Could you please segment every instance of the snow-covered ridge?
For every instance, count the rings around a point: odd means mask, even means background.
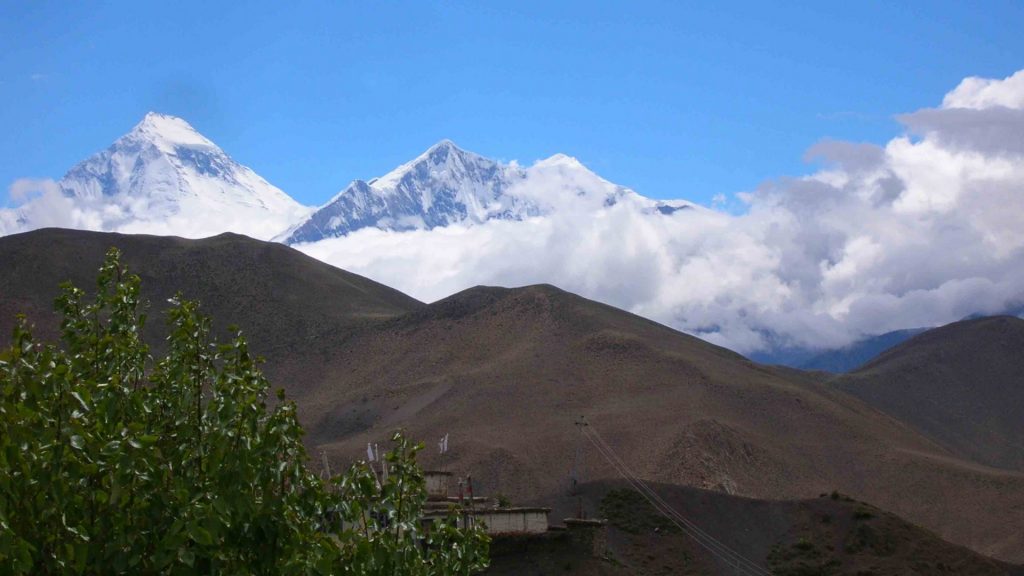
[[[327,238],[344,236],[359,229],[369,227],[396,231],[434,228],[457,224],[478,224],[491,220],[519,220],[551,214],[560,210],[588,211],[606,208],[627,200],[646,212],[667,214],[692,205],[681,201],[666,203],[649,200],[624,187],[613,184],[597,176],[576,159],[564,154],[557,154],[525,168],[516,163],[501,163],[462,149],[449,140],[442,140],[411,161],[378,178],[354,181],[315,212],[276,239],[292,244],[314,242]]]

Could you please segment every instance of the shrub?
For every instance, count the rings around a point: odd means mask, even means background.
[[[169,332],[166,357],[154,362],[140,334],[146,317],[141,313],[140,280],[120,266],[118,251],[111,249],[99,273],[95,299],[66,283],[55,305],[62,316],[60,345],[36,342],[24,317],[15,325],[11,347],[0,353],[0,574],[468,574],[487,566],[487,537],[478,529],[459,530],[453,519],[440,522],[425,536],[419,527],[427,490],[414,456],[419,448],[398,433],[386,458],[392,474],[380,485],[363,462],[325,483],[309,470],[295,405],[280,392],[272,409],[266,403],[269,385],[239,330],[224,344],[211,339],[210,319],[200,314],[197,303],[176,297],[167,313]]]

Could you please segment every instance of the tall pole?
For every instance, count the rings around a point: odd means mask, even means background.
[[[570,473],[570,495],[577,495],[577,487],[579,482],[581,459],[583,437],[584,431],[584,427],[588,426],[585,416],[580,416],[573,424],[578,428],[579,433],[575,450],[573,464]]]

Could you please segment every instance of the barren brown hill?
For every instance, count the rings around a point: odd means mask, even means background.
[[[580,437],[572,423],[584,414],[639,474],[648,479],[767,499],[801,499],[836,489],[895,512],[951,541],[1003,559],[1024,562],[1024,473],[990,468],[960,458],[919,431],[808,374],[758,365],[736,354],[639,317],[547,286],[472,289],[427,306],[390,289],[325,265],[283,246],[227,235],[198,241],[51,230],[0,238],[0,320],[18,311],[28,312],[42,326],[55,324],[48,311],[58,282],[70,278],[88,287],[108,245],[119,245],[129,266],[143,276],[144,291],[158,311],[176,289],[200,300],[221,326],[238,322],[251,336],[255,349],[267,356],[269,376],[297,400],[313,451],[321,447],[338,466],[364,455],[367,441],[382,442],[394,428],[405,427],[415,437],[432,440],[450,432],[451,453],[444,465],[457,472],[474,474],[480,490],[534,503],[559,499]],[[614,471],[592,452],[583,451],[583,479],[614,478]],[[423,455],[428,466],[440,464],[433,449]]]
[[[897,418],[914,426],[960,456],[988,465],[1021,471],[1024,467],[1024,320],[1009,316],[1000,316],[962,321],[927,331],[886,352],[853,373],[838,377],[834,382],[836,386]]]
[[[474,288],[352,336],[322,366],[314,391],[299,398],[312,442],[342,462],[363,454],[367,442],[380,441],[394,428],[405,427],[417,438],[435,439],[450,432],[449,468],[472,473],[480,490],[538,502],[561,494],[579,437],[572,422],[584,414],[642,477],[663,482],[707,488],[750,497],[800,499],[835,489],[894,511],[952,541],[1009,560],[1024,560],[1024,474],[989,468],[958,458],[909,426],[801,372],[766,368],[731,352],[628,313],[544,285],[516,289]],[[615,472],[591,452],[585,452],[584,478],[611,478]],[[428,450],[427,463],[441,465],[433,450]]]
[[[286,246],[229,233],[199,240],[157,236],[116,234],[60,229],[44,229],[0,238],[0,345],[8,342],[16,313],[25,313],[36,326],[37,335],[53,339],[59,325],[53,311],[53,301],[59,293],[59,284],[68,280],[88,291],[94,290],[97,271],[109,247],[117,246],[123,253],[122,261],[142,278],[143,295],[151,304],[145,333],[150,343],[162,343],[164,323],[161,313],[167,306],[167,300],[180,290],[187,298],[200,300],[204,312],[211,315],[220,330],[236,323],[249,337],[255,351],[274,360],[266,365],[274,379],[289,378],[294,388],[301,384],[301,367],[289,362],[299,352],[305,354],[326,332],[334,336],[365,324],[400,315],[424,305],[396,290],[351,273],[329,266]]]
[[[730,549],[776,576],[818,575],[849,576],[957,575],[962,576],[1018,576],[1024,573],[1024,567],[1003,563],[942,540],[937,535],[880,509],[834,492],[799,501],[769,501],[745,498],[688,487],[655,484],[651,487],[676,511]],[[497,576],[512,575],[686,576],[756,574],[744,563],[742,569],[705,549],[665,517],[625,482],[589,482],[579,487],[579,498],[566,497],[555,503],[559,518],[581,506],[589,518],[607,518],[603,544],[599,538],[595,547],[583,546],[569,534],[557,531],[542,538],[500,538],[492,547],[492,567],[487,573]]]

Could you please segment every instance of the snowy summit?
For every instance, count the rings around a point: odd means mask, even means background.
[[[342,236],[363,227],[375,227],[394,230],[432,228],[467,221],[477,223],[493,218],[519,219],[540,213],[536,205],[505,193],[524,178],[523,171],[514,166],[502,164],[461,149],[449,140],[442,140],[413,160],[380,177],[369,181],[355,180],[306,220],[287,233],[283,239],[288,243],[313,242],[324,238]]]
[[[43,197],[20,209],[19,219],[26,228],[36,227],[35,216],[45,216],[48,225],[58,216],[66,219],[65,226],[109,231],[167,234],[189,237],[201,237],[231,231],[266,240],[308,213],[308,209],[246,167],[238,163],[184,120],[177,117],[150,112],[133,129],[110,146],[72,168],[58,183],[59,197]],[[43,208],[51,213],[38,214]]]

